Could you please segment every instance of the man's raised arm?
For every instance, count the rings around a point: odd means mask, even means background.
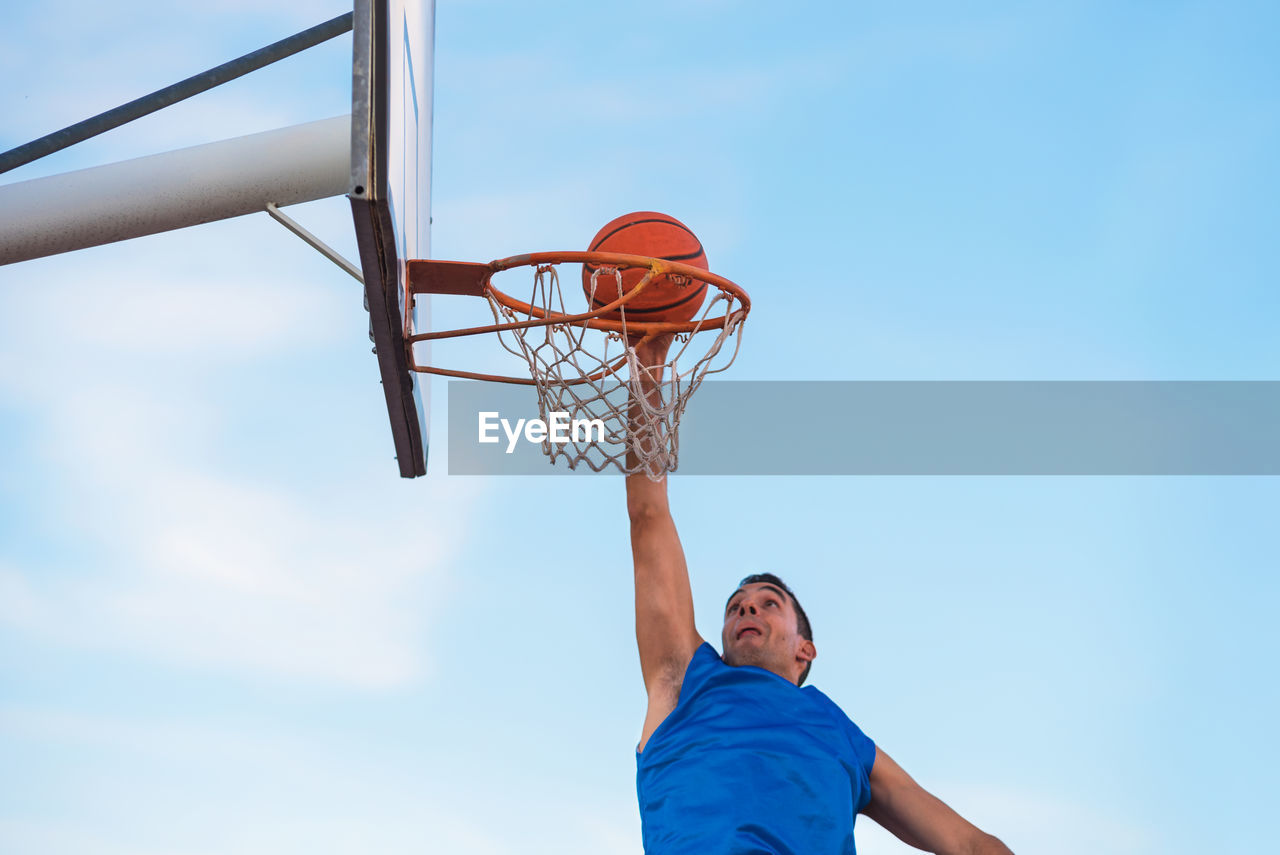
[[[695,651],[702,641],[696,630],[691,590],[684,554],[669,508],[666,479],[655,483],[644,472],[626,477],[626,487],[635,582],[636,635],[643,678],[648,698],[648,707],[639,746],[642,751],[651,734],[675,707],[684,673]],[[662,365],[670,338],[665,341],[646,342],[637,347],[637,357],[641,365],[651,366]],[[646,394],[656,395],[655,386],[660,376],[641,381]],[[633,429],[639,424],[639,404],[633,404],[631,416]]]

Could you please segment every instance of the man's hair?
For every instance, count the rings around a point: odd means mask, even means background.
[[[749,584],[769,584],[779,588],[789,596],[797,615],[797,625],[798,631],[802,638],[812,642],[813,636],[810,622],[803,608],[793,592],[781,578],[771,573],[751,574],[740,581],[739,588]],[[800,676],[797,685],[803,685],[812,666],[812,662],[808,662]]]

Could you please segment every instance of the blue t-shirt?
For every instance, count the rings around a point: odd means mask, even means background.
[[[800,688],[775,673],[753,666],[728,667],[709,644],[701,644],[686,670],[676,709],[657,727],[637,760],[637,786],[646,855],[855,855],[853,828],[856,814],[870,801],[869,777],[875,757],[875,744],[825,695],[813,687]]]

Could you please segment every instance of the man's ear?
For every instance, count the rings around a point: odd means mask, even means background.
[[[816,659],[817,654],[816,647],[812,641],[808,640],[802,640],[801,644],[797,652],[797,658],[807,663],[809,663]]]

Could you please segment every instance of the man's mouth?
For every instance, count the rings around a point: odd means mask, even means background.
[[[739,631],[736,637],[740,639],[749,633],[753,633],[759,636],[763,634],[757,627],[745,627]]]

